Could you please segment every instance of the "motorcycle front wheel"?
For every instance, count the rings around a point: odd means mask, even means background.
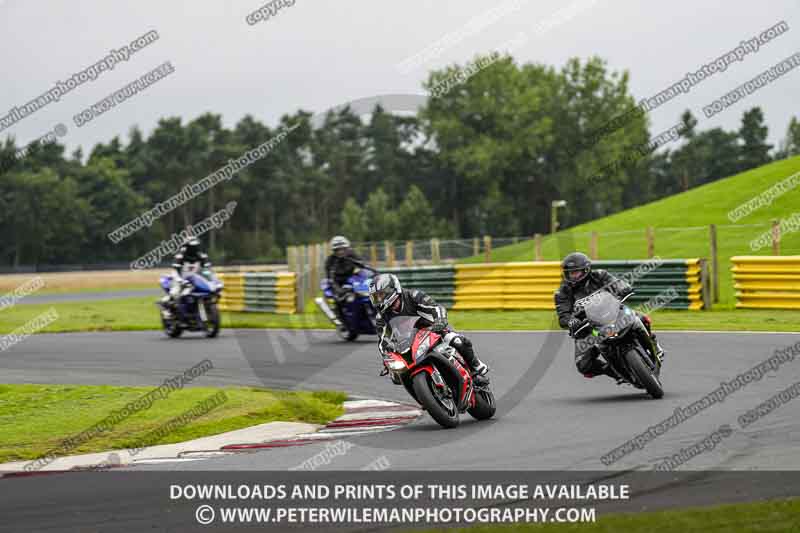
[[[206,338],[213,338],[218,335],[220,327],[220,314],[216,302],[210,302],[205,304],[207,317],[206,328]]]
[[[664,393],[662,385],[659,379],[645,362],[641,353],[635,348],[628,351],[625,355],[625,359],[631,371],[635,376],[637,380],[654,399],[659,399],[663,397]]]
[[[183,330],[178,323],[177,319],[165,319],[162,315],[162,321],[163,329],[166,335],[171,338],[177,338],[182,334]]]
[[[460,420],[457,407],[451,393],[448,398],[447,394],[450,391],[441,392],[433,382],[430,376],[427,372],[421,372],[413,377],[413,388],[416,396],[419,401],[435,421],[445,428],[454,428],[458,426]]]
[[[477,389],[475,391],[475,405],[467,409],[467,411],[471,416],[477,420],[484,420],[492,418],[496,412],[495,398],[493,392],[486,386],[485,388]]]

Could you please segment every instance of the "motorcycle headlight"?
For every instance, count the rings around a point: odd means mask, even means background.
[[[389,361],[388,360],[387,365],[390,370],[397,371],[403,370],[406,368],[406,364],[403,362],[396,359],[393,359]]]
[[[430,347],[430,337],[428,336],[421,342],[416,351],[415,356],[417,358],[421,357],[427,353]]]
[[[600,333],[603,337],[612,338],[617,336],[618,332],[615,324],[611,324],[603,327],[600,329]]]

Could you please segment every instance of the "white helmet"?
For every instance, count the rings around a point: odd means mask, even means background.
[[[334,252],[340,249],[346,249],[351,247],[350,241],[344,236],[339,235],[332,238],[330,242],[330,246],[332,251]]]
[[[393,274],[384,273],[376,276],[369,281],[369,295],[372,305],[377,309],[379,313],[384,314],[390,307],[402,294],[402,288],[399,279]]]

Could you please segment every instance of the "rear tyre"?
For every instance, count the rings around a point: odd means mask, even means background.
[[[458,426],[459,422],[458,410],[455,403],[451,393],[449,398],[445,395],[451,391],[448,390],[443,393],[438,391],[430,376],[427,372],[421,372],[413,377],[413,388],[416,396],[425,409],[435,421],[445,428],[454,428]]]
[[[663,397],[664,393],[660,380],[653,372],[645,362],[637,349],[632,349],[625,354],[625,359],[629,367],[634,374],[640,384],[642,384],[647,392],[655,399],[659,399]]]
[[[467,411],[471,416],[477,420],[484,420],[492,418],[496,411],[495,399],[492,391],[487,387],[486,389],[476,390],[475,393],[475,405],[467,409]]]

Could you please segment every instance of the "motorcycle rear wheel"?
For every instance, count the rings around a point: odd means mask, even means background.
[[[421,372],[413,377],[413,388],[417,398],[434,420],[443,427],[448,429],[457,427],[460,421],[457,407],[453,398],[449,398],[449,405],[445,405],[448,401],[443,402],[439,393],[434,391],[436,386],[427,372]]]
[[[655,400],[663,397],[664,393],[660,380],[643,360],[639,352],[635,349],[632,349],[625,354],[625,359],[629,367],[639,382]]]

